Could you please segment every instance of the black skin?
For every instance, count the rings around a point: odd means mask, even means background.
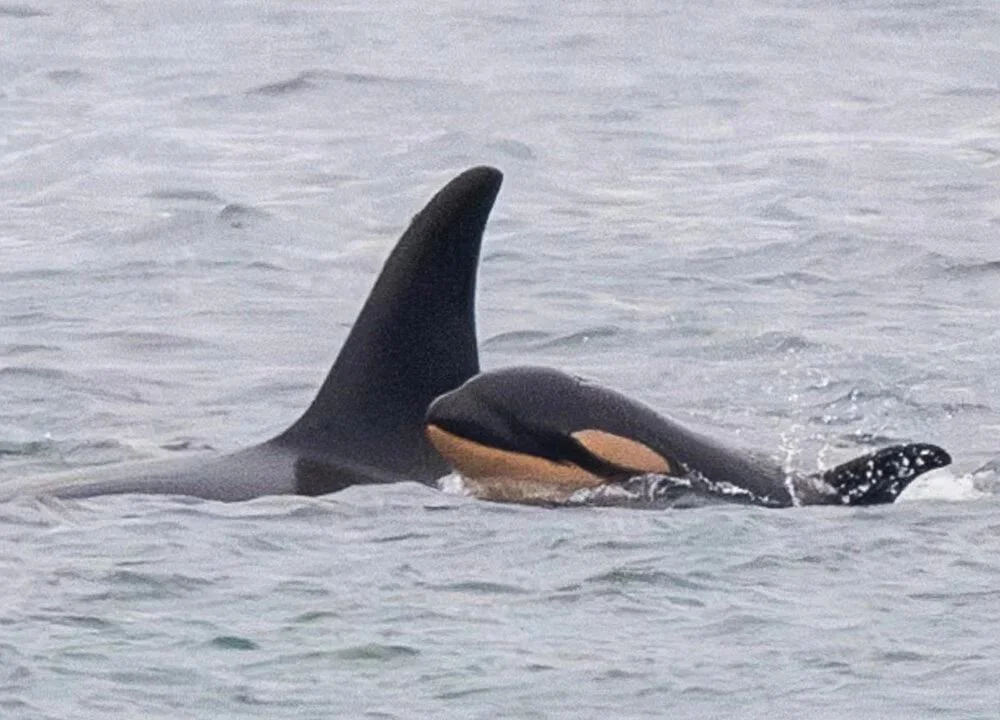
[[[44,478],[18,478],[0,483],[0,500],[21,496],[85,497],[124,493],[185,495],[224,501],[238,501],[266,495],[289,494],[321,495],[355,484],[418,481],[431,484],[449,469],[425,438],[423,421],[427,406],[436,397],[460,385],[479,371],[474,311],[476,281],[483,231],[503,180],[499,170],[481,166],[461,173],[444,187],[417,214],[395,246],[315,399],[305,413],[283,433],[265,442],[231,454],[177,461],[123,464]]]
[[[425,421],[456,435],[492,447],[578,466],[631,493],[605,493],[593,504],[612,504],[610,497],[624,498],[622,504],[637,504],[637,500],[655,505],[689,496],[770,507],[786,507],[805,504],[869,505],[892,503],[911,482],[925,472],[951,463],[949,453],[936,446],[922,443],[888,447],[850,461],[821,474],[805,476],[789,475],[774,459],[758,453],[730,446],[690,429],[617,392],[547,367],[514,367],[482,373],[431,403]],[[636,473],[597,457],[570,435],[575,432],[594,428],[639,442],[665,458],[676,471],[669,476],[636,477]]]

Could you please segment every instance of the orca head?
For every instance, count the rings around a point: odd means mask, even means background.
[[[466,481],[474,495],[485,499],[553,503],[565,502],[574,491],[625,480],[646,472],[670,473],[670,465],[663,457],[639,441],[619,433],[602,422],[602,407],[617,397],[578,378],[544,367],[515,367],[483,373],[436,399],[428,408],[425,420],[427,436],[433,446]]]

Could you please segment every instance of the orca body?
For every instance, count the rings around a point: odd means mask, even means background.
[[[503,179],[499,170],[482,166],[464,172],[439,191],[412,221],[392,252],[313,403],[292,426],[272,440],[234,453],[210,458],[127,464],[37,478],[25,478],[0,484],[0,500],[20,496],[85,497],[118,493],[174,494],[226,501],[236,501],[277,494],[323,495],[354,484],[419,481],[431,484],[449,469],[424,438],[423,418],[432,399],[458,386],[479,371],[474,312],[476,278],[483,231]]]
[[[813,475],[788,474],[774,459],[755,452],[732,447],[686,427],[617,392],[549,368],[517,367],[483,373],[432,402],[426,417],[428,439],[464,479],[470,494],[487,500],[558,505],[571,504],[673,507],[722,501],[773,507],[813,504],[867,505],[893,502],[912,480],[925,472],[951,463],[951,457],[941,448],[927,444],[896,445],[850,461],[828,471]]]

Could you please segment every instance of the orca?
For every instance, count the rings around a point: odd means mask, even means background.
[[[541,367],[514,367],[481,373],[432,402],[426,415],[427,438],[463,479],[466,491],[479,499],[547,505],[614,505],[640,507],[680,507],[722,501],[776,508],[813,504],[862,505],[892,503],[917,476],[952,462],[946,450],[924,443],[890,446],[855,459],[824,472],[806,475],[786,472],[774,459],[763,454],[730,446],[685,426],[620,393],[553,369]]]
[[[429,402],[472,377],[479,370],[474,311],[476,279],[483,232],[502,182],[502,173],[491,167],[475,167],[459,175],[438,192],[414,218],[394,248],[315,399],[302,416],[280,435],[255,446],[217,457],[125,464],[0,483],[0,500],[21,496],[85,497],[126,493],[184,495],[223,501],[240,501],[266,495],[286,494],[323,495],[357,484],[417,481],[430,484],[449,471],[445,461],[427,444],[422,423]]]

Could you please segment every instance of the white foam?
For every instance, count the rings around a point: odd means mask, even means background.
[[[896,502],[906,502],[918,500],[942,500],[959,502],[979,499],[986,496],[984,492],[977,488],[975,478],[970,474],[957,476],[948,468],[941,468],[925,473],[904,490]]]
[[[465,496],[470,496],[470,492],[462,476],[457,473],[452,473],[441,478],[437,481],[438,487],[441,491],[447,494]]]

